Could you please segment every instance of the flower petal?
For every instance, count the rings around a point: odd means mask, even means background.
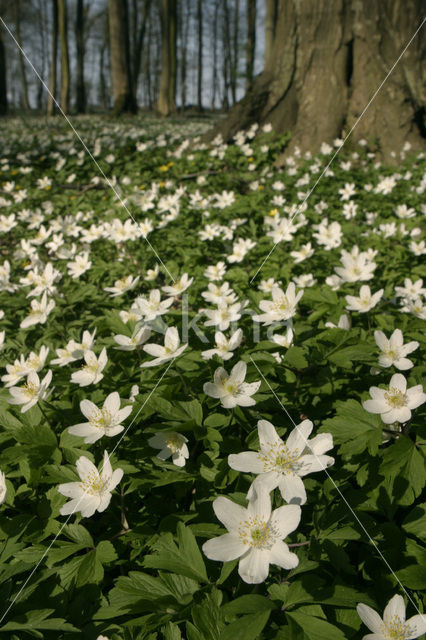
[[[274,510],[271,517],[271,522],[280,533],[280,537],[284,538],[296,529],[300,523],[301,515],[301,510],[300,506],[294,504],[282,506]]]
[[[395,594],[388,603],[384,611],[383,620],[386,624],[390,623],[393,617],[398,617],[403,622],[405,622],[406,614],[406,609],[403,597],[399,594]]]
[[[278,566],[284,569],[289,570],[294,568],[298,566],[299,560],[296,554],[292,552],[290,552],[288,546],[284,542],[280,540],[275,543],[270,552],[269,562]]]
[[[247,510],[225,497],[221,496],[213,501],[213,508],[217,517],[224,526],[230,531],[238,529],[240,523],[247,518]]]
[[[232,454],[228,456],[228,463],[231,468],[242,472],[255,473],[263,473],[264,469],[264,465],[260,457],[259,453],[252,451],[248,451],[237,454]]]
[[[361,603],[357,605],[357,612],[361,619],[368,628],[375,633],[381,634],[382,627],[383,623],[382,620],[377,612],[367,605]]]
[[[246,552],[247,548],[245,544],[235,535],[228,533],[205,542],[202,547],[203,552],[209,559],[224,562],[230,561],[240,557]]]
[[[304,450],[307,445],[307,441],[311,432],[313,428],[313,423],[309,420],[305,420],[298,425],[292,430],[287,439],[286,444],[288,448],[292,451],[297,449],[300,453]]]
[[[246,583],[253,584],[257,584],[263,582],[267,577],[269,573],[269,563],[270,551],[261,549],[254,549],[252,548],[247,555],[246,555],[240,560],[239,565],[238,572],[240,576]]]

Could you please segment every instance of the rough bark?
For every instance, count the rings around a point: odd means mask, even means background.
[[[58,0],[58,20],[61,49],[61,79],[60,102],[61,109],[66,113],[69,111],[70,85],[70,75],[69,58],[68,39],[67,26],[68,28],[67,9],[67,4],[66,0]]]
[[[272,50],[274,42],[275,36],[275,31],[277,16],[278,0],[266,0],[266,7],[265,30],[265,46],[264,63],[265,69],[271,63],[272,55]]]
[[[256,36],[256,0],[247,0],[247,33],[246,56],[246,91],[249,89],[253,82],[255,54]]]
[[[158,111],[161,116],[168,116],[176,111],[176,49],[177,5],[176,0],[161,0],[161,70],[160,85],[158,101]]]
[[[20,0],[15,0],[14,5],[15,30],[16,34],[16,39],[19,45],[18,53],[19,61],[19,65],[21,77],[22,87],[22,105],[24,109],[29,110],[30,108],[28,93],[28,85],[26,76],[25,63],[24,56],[22,52],[21,21],[21,11]]]
[[[109,35],[111,59],[111,67],[114,103],[113,111],[116,116],[124,112],[136,112],[136,101],[132,91],[132,84],[130,66],[130,54],[129,33],[127,0],[109,0],[108,5],[109,29]]]
[[[84,27],[84,0],[77,0],[75,29],[77,57],[77,69],[76,92],[76,109],[77,113],[84,113],[86,109],[86,94],[84,76],[84,60],[85,50]]]
[[[56,98],[57,82],[57,60],[58,38],[58,4],[57,0],[52,0],[52,44],[51,59],[49,83],[49,94],[47,108],[47,115],[50,116],[55,113],[55,105],[54,98]]]
[[[7,87],[6,70],[6,64],[5,49],[2,36],[2,28],[0,24],[0,115],[6,115],[8,111]]]
[[[291,155],[296,145],[302,150],[317,151],[323,141],[329,142],[348,133],[421,23],[422,17],[422,0],[376,0],[366,3],[342,0],[278,0],[277,19],[272,49],[263,73],[258,76],[247,94],[211,134],[213,136],[220,132],[229,141],[237,131],[249,127],[253,122],[264,123],[270,122],[276,132],[290,131],[293,137],[286,153]],[[376,145],[384,160],[392,160],[391,152],[400,150],[405,142],[409,142],[416,148],[424,148],[425,83],[422,62],[425,51],[425,40],[418,34],[350,136],[353,141],[364,138]]]

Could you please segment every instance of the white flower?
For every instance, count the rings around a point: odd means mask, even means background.
[[[376,343],[382,352],[379,358],[379,365],[383,367],[389,367],[393,365],[400,370],[406,370],[411,368],[414,366],[412,361],[404,357],[418,348],[419,344],[417,341],[412,341],[405,345],[403,343],[403,335],[400,329],[395,329],[390,338],[388,340],[382,331],[376,330],[374,333]]]
[[[49,348],[42,346],[38,355],[34,352],[30,352],[30,354],[26,360],[25,364],[26,366],[27,372],[34,371],[39,372],[44,366],[49,352]]]
[[[123,469],[117,468],[113,472],[107,451],[105,451],[103,464],[101,474],[94,464],[86,457],[82,456],[77,460],[76,465],[77,471],[81,481],[61,484],[58,487],[58,492],[67,497],[71,498],[70,502],[65,503],[60,510],[60,515],[70,515],[80,510],[82,517],[89,517],[93,515],[95,511],[102,512],[108,507],[111,499],[111,493],[121,480],[123,475]]]
[[[217,309],[205,309],[203,310],[205,314],[209,319],[204,322],[205,326],[217,326],[220,331],[224,331],[228,329],[231,323],[238,321],[241,317],[241,310],[245,307],[245,303],[238,302],[229,306],[224,302],[218,304]]]
[[[402,596],[395,594],[388,603],[384,611],[383,619],[369,606],[361,603],[357,605],[357,612],[363,622],[373,633],[363,637],[363,640],[411,640],[417,638],[426,632],[426,615],[415,615],[406,621],[406,609]]]
[[[291,327],[288,327],[285,337],[284,335],[276,334],[272,335],[272,341],[282,347],[288,349],[292,343],[293,339],[293,331]]]
[[[299,263],[312,256],[314,252],[312,248],[310,241],[308,244],[302,245],[299,251],[294,251],[290,252],[290,254],[294,259],[294,264]]]
[[[120,334],[114,336],[114,341],[120,346],[114,348],[127,351],[135,350],[139,346],[145,343],[149,338],[151,334],[151,331],[149,327],[142,327],[130,337]]]
[[[152,281],[155,280],[159,272],[159,266],[157,263],[154,268],[155,269],[149,269],[148,268],[147,273],[144,279],[148,281]]]
[[[177,358],[186,348],[188,344],[180,346],[180,338],[176,327],[169,327],[166,331],[164,341],[164,346],[151,343],[144,346],[143,350],[150,355],[154,356],[154,360],[141,364],[142,367],[148,367],[157,366],[171,359]]]
[[[350,321],[349,317],[345,314],[342,314],[339,319],[337,325],[331,322],[327,322],[325,323],[325,327],[330,328],[337,328],[345,330],[349,330],[350,328]]]
[[[247,383],[244,382],[247,369],[246,362],[240,361],[232,368],[230,376],[223,367],[217,368],[214,374],[214,383],[208,382],[204,384],[203,389],[204,393],[214,398],[219,398],[224,408],[232,408],[236,406],[251,406],[257,403],[251,396],[257,392],[260,386],[261,382]]]
[[[80,401],[80,409],[82,413],[89,421],[85,423],[80,423],[69,428],[68,432],[73,435],[78,436],[85,437],[84,441],[86,444],[95,442],[103,436],[113,437],[125,429],[121,424],[131,413],[133,407],[129,406],[120,409],[120,397],[118,392],[113,392],[107,396],[101,410],[92,402],[86,399]]]
[[[240,576],[246,583],[255,584],[263,582],[268,576],[270,563],[288,570],[295,568],[299,562],[298,557],[292,553],[284,542],[284,538],[297,528],[301,517],[301,508],[296,505],[285,505],[271,512],[271,502],[268,493],[262,492],[245,508],[224,497],[218,497],[213,503],[213,508],[217,517],[227,529],[228,533],[208,541],[202,547],[204,554],[211,560],[226,562],[240,558],[238,572]]]
[[[161,450],[156,456],[164,461],[172,455],[172,462],[177,466],[181,467],[185,466],[186,460],[189,456],[189,453],[187,445],[187,438],[180,434],[175,432],[159,432],[148,440],[148,444],[152,447]]]
[[[4,473],[0,471],[0,504],[1,504],[5,501],[7,488],[6,486],[5,475]]]
[[[76,256],[75,260],[67,263],[68,270],[68,274],[74,279],[79,277],[91,268],[92,263],[89,259],[89,252],[84,252]]]
[[[258,286],[258,290],[267,293],[271,292],[274,286],[278,286],[279,285],[275,282],[274,278],[270,278],[266,280],[261,280],[260,284]]]
[[[78,384],[82,387],[98,383],[103,377],[102,372],[106,365],[108,360],[105,346],[98,358],[93,351],[89,350],[84,353],[84,359],[86,363],[79,371],[73,373],[71,377],[71,382]]]
[[[40,400],[46,399],[51,394],[46,390],[52,379],[52,372],[50,369],[41,382],[38,375],[35,371],[31,371],[28,375],[26,383],[21,387],[10,387],[10,393],[12,397],[8,399],[8,403],[17,405],[22,404],[21,413],[24,413],[35,405]]]
[[[204,351],[201,353],[202,359],[209,359],[216,355],[217,355],[223,360],[228,360],[233,356],[233,352],[241,343],[243,335],[242,329],[238,329],[229,339],[221,332],[215,332],[215,338],[216,348]]]
[[[194,278],[188,278],[188,274],[184,273],[180,279],[170,286],[163,286],[162,289],[163,292],[170,296],[176,296],[184,292],[193,282]]]
[[[266,313],[253,316],[253,319],[258,322],[263,322],[264,326],[278,321],[287,320],[296,314],[296,305],[303,295],[303,291],[299,291],[296,295],[296,287],[294,283],[290,281],[285,293],[278,287],[273,287],[272,292],[272,301],[263,300],[259,302],[260,309]]]
[[[132,308],[143,315],[146,322],[153,320],[158,316],[165,314],[170,306],[173,304],[174,299],[173,296],[162,301],[160,300],[161,296],[159,288],[150,291],[149,299],[139,297],[136,299]]]
[[[417,385],[407,390],[407,382],[402,374],[397,373],[393,375],[390,381],[388,389],[381,389],[377,387],[370,387],[369,392],[372,398],[363,402],[364,409],[372,413],[381,415],[382,421],[386,424],[390,424],[395,422],[404,423],[411,419],[411,410],[423,404],[426,400],[426,395],[423,391],[422,385]]]
[[[333,447],[332,435],[327,433],[318,435],[311,440],[307,440],[313,428],[311,420],[305,420],[291,431],[286,442],[280,439],[273,425],[265,420],[259,420],[258,425],[260,448],[258,452],[250,451],[230,455],[228,459],[229,467],[242,472],[259,474],[251,486],[247,495],[248,500],[252,498],[254,492],[264,489],[269,492],[279,487],[282,496],[288,503],[304,504],[307,498],[303,482],[301,478],[307,474],[323,470],[335,463],[333,458],[323,454]]]
[[[405,278],[403,287],[397,286],[395,288],[395,292],[398,297],[407,298],[405,299],[415,300],[422,296],[422,295],[426,295],[426,288],[423,287],[423,279],[419,279],[413,283],[410,278]]]
[[[22,353],[19,360],[16,358],[13,365],[9,364],[6,365],[7,374],[6,374],[1,377],[1,381],[5,383],[5,388],[10,387],[16,384],[21,378],[26,376],[29,372],[27,368],[26,361]]]
[[[362,285],[360,289],[360,294],[358,298],[354,296],[345,296],[347,303],[346,309],[356,311],[363,313],[367,312],[376,306],[376,305],[383,295],[384,290],[382,289],[372,295],[369,285]]]
[[[219,261],[216,265],[212,265],[207,267],[203,274],[207,279],[212,281],[217,280],[221,280],[226,272],[226,267],[225,262]]]
[[[140,276],[134,277],[130,275],[117,280],[116,280],[113,287],[105,287],[103,291],[109,292],[111,297],[115,297],[121,295],[126,292],[131,290],[135,287],[139,280]]]
[[[20,328],[27,328],[38,323],[43,324],[45,323],[49,314],[55,306],[55,301],[51,300],[47,303],[47,295],[45,291],[40,301],[36,300],[31,300],[31,309],[28,316],[20,323]]]

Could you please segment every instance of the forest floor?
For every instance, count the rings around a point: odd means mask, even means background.
[[[3,386],[0,396],[0,631],[17,640],[29,629],[38,638],[66,640],[73,638],[120,640],[269,640],[358,639],[368,632],[355,607],[362,602],[380,613],[396,592],[405,597],[409,616],[419,612],[426,585],[424,539],[426,508],[421,496],[425,483],[425,397],[420,386],[425,372],[424,227],[425,158],[404,149],[396,168],[381,165],[364,143],[341,153],[323,173],[335,149],[325,144],[318,155],[294,156],[279,170],[273,166],[289,139],[266,128],[241,132],[231,145],[202,142],[211,119],[187,117],[161,120],[142,114],[136,118],[72,117],[79,139],[64,120],[23,117],[0,120],[0,363]]]

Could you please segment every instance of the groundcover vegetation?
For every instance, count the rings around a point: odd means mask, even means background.
[[[0,410],[0,638],[107,638],[111,640],[340,640],[344,638],[415,638],[425,632],[420,616],[426,580],[424,483],[425,407],[422,387],[425,307],[422,275],[425,166],[423,154],[397,153],[397,168],[380,165],[370,140],[342,150],[321,176],[341,142],[323,146],[319,155],[289,158],[280,170],[273,165],[289,139],[265,128],[239,133],[232,145],[202,143],[203,122],[112,121],[86,117],[74,122],[92,155],[92,159],[66,123],[9,120],[1,125],[0,222],[1,395]]]

